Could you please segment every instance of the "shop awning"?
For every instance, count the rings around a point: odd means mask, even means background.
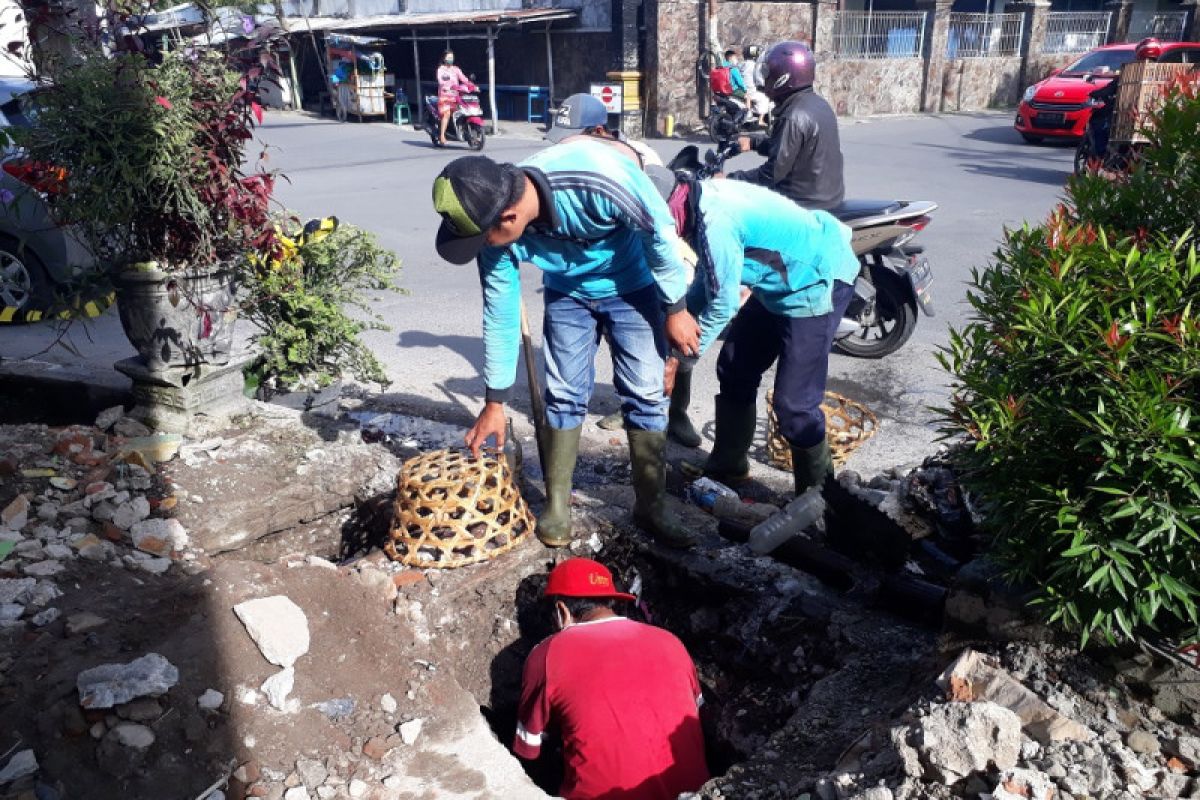
[[[525,9],[415,13],[381,15],[349,18],[313,16],[307,17],[286,17],[287,27],[292,30],[335,31],[406,29],[429,27],[523,25],[573,19],[578,13],[576,9],[547,8],[543,9]]]

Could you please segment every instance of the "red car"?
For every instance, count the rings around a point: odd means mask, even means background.
[[[1027,88],[1019,105],[1014,127],[1027,142],[1037,143],[1046,137],[1082,137],[1090,114],[1089,94],[1107,85],[1123,65],[1134,60],[1138,43],[1104,45],[1091,51],[1066,68],[1053,70],[1045,79]],[[1158,62],[1200,64],[1200,43],[1180,42],[1157,43],[1161,50]]]

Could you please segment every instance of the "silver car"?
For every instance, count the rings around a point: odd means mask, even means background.
[[[0,322],[32,321],[64,299],[73,296],[72,282],[93,265],[94,259],[71,229],[60,227],[52,220],[43,195],[35,186],[27,162],[19,150],[9,146],[0,167]],[[0,127],[6,128],[30,125],[27,96],[37,85],[28,79],[1,77],[0,82]]]

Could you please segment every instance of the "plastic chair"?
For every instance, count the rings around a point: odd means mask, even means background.
[[[407,124],[411,124],[412,119],[411,112],[407,102],[407,96],[403,89],[397,89],[395,93],[393,112],[393,121],[395,125]]]
[[[527,97],[527,122],[548,122],[549,118],[549,99],[547,90],[542,87],[535,87],[531,86],[528,90]],[[535,103],[539,104],[540,111],[535,114],[534,109]]]

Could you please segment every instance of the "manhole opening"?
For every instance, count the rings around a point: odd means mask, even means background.
[[[724,775],[729,768],[763,750],[770,736],[787,722],[813,682],[837,666],[823,661],[833,648],[824,647],[824,626],[786,607],[769,619],[751,607],[757,602],[751,594],[737,595],[712,591],[712,587],[696,585],[695,579],[671,562],[654,560],[618,545],[595,557],[610,567],[624,587],[641,578],[643,604],[628,616],[666,628],[679,637],[693,658],[704,690],[705,705],[702,713],[709,769],[713,776]],[[504,608],[492,609],[498,618],[515,619],[518,635],[491,662],[486,691],[476,690],[481,712],[498,738],[511,751],[525,659],[536,644],[554,632],[549,611],[542,596],[546,576],[540,574],[525,578]],[[551,735],[538,762],[521,762],[533,781],[550,794],[555,794],[563,777],[561,744]],[[473,667],[465,663],[458,665],[470,671]]]

